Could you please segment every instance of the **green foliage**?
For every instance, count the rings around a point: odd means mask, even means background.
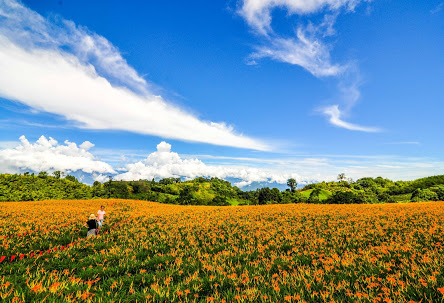
[[[394,184],[389,190],[389,194],[394,195],[398,195],[402,194],[413,193],[417,189],[426,189],[431,187],[440,185],[444,185],[444,175],[437,175],[419,179],[412,181],[400,181],[394,182]]]
[[[444,185],[440,185],[436,186],[430,187],[430,190],[436,193],[437,195],[438,200],[443,201],[444,201]]]
[[[181,179],[179,178],[166,178],[159,180],[159,182],[157,183],[164,185],[172,184],[176,183],[180,183],[181,181]]]
[[[397,195],[393,195],[389,196],[392,197],[394,201],[399,203],[402,202],[410,202],[412,194],[410,193],[406,194]]]
[[[301,191],[301,194],[308,199],[309,199],[312,194],[313,191],[315,191],[315,193],[313,197],[317,196],[320,203],[321,202],[326,200],[333,194],[329,191],[321,187],[314,187],[314,188],[303,191]]]
[[[435,192],[429,189],[421,189],[417,188],[412,194],[411,200],[415,202],[422,201],[437,201],[438,199],[438,194]]]
[[[320,196],[322,189],[318,188],[316,188],[312,190],[308,199],[308,203],[320,203]]]
[[[284,191],[286,192],[282,192],[281,202],[282,204],[295,203],[306,203],[308,199],[302,194],[298,191],[293,192],[289,191]]]
[[[65,199],[112,198],[133,199],[189,205],[243,205],[280,203],[284,204],[293,203],[336,203],[340,204],[359,203],[385,203],[419,201],[444,200],[444,176],[434,176],[413,181],[394,181],[380,177],[374,178],[367,177],[359,179],[355,182],[351,181],[345,181],[345,175],[341,177],[339,182],[324,182],[306,185],[301,191],[296,189],[297,184],[295,179],[287,179],[287,184],[290,188],[282,192],[275,188],[271,189],[267,187],[251,191],[243,191],[229,182],[218,178],[206,178],[200,177],[193,180],[183,181],[178,178],[165,178],[158,181],[153,180],[125,181],[114,181],[111,176],[108,181],[102,184],[96,180],[91,187],[81,183],[73,176],[67,175],[64,179],[61,171],[55,171],[51,175],[43,171],[36,176],[27,172],[22,175],[0,174],[0,201],[29,201]]]
[[[194,190],[192,186],[187,185],[182,188],[179,194],[177,201],[179,204],[186,205],[194,204],[195,202],[193,195],[193,190]]]
[[[226,206],[230,205],[226,197],[217,195],[219,196],[215,196],[211,202],[211,205],[220,206]]]
[[[43,171],[39,172],[38,176],[41,178],[47,178],[48,176],[47,172],[46,171]]]
[[[0,201],[28,201],[49,200],[72,199],[87,199],[92,197],[92,192],[90,186],[77,182],[73,182],[69,180],[50,176],[45,172],[41,172],[38,177],[29,174],[23,175],[0,174]]]
[[[344,190],[340,190],[333,193],[333,195],[326,200],[326,203],[333,204],[358,204],[371,203],[375,203],[379,202],[376,195],[372,191],[356,190],[352,190],[346,189]]]
[[[267,187],[263,187],[265,188],[258,189],[258,204],[278,203],[282,202],[281,201],[281,192],[276,188],[271,189]]]
[[[290,189],[291,192],[295,192],[296,191],[297,183],[295,179],[293,178],[291,178],[287,180],[287,185]]]
[[[73,182],[79,182],[75,177],[71,175],[67,175],[65,178],[65,179],[70,181]],[[99,181],[94,181],[97,182]]]
[[[337,180],[340,182],[342,182],[346,180],[346,178],[345,173],[340,173],[339,175],[338,173]]]

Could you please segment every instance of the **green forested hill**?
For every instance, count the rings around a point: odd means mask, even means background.
[[[0,201],[34,201],[50,199],[85,199],[91,197],[91,191],[90,186],[78,182],[74,177],[60,178],[53,177],[42,174],[39,176],[30,175],[4,174],[0,174]]]
[[[216,178],[205,178],[201,177],[188,181],[183,181],[179,178],[167,178],[159,180],[119,181],[110,180],[102,184],[96,181],[92,186],[81,183],[74,177],[69,175],[63,178],[61,172],[55,172],[51,175],[42,172],[37,175],[26,173],[22,175],[14,174],[0,174],[0,201],[28,201],[65,199],[117,198],[146,200],[167,203],[201,205],[224,205],[286,203],[369,203],[444,200],[444,175],[423,178],[412,181],[394,181],[382,178],[361,178],[356,181],[346,180],[343,174],[339,182],[325,182],[310,184],[299,190],[296,189],[296,180],[289,179],[289,190],[281,191],[276,188],[271,189],[266,187],[252,191],[243,191],[226,181]]]

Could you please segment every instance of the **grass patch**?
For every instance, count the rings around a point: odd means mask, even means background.
[[[323,189],[322,188],[319,197],[320,201],[327,200],[332,194],[331,192]],[[314,190],[312,189],[308,189],[310,190],[301,191],[301,194],[308,198],[309,198],[311,193]]]

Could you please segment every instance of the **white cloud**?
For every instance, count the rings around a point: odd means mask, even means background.
[[[17,147],[20,143],[20,141],[0,141],[0,149],[11,148]]]
[[[232,178],[240,179],[238,186],[244,186],[256,182],[275,182],[284,184],[288,178],[296,178],[300,181],[304,181],[308,182],[309,179],[303,177],[296,173],[288,172],[284,172],[277,170],[251,167],[235,165],[208,165],[196,158],[184,159],[180,157],[178,153],[171,151],[171,145],[164,141],[157,145],[157,150],[149,155],[145,160],[126,165],[127,172],[117,175],[114,179],[125,180],[133,180],[159,178],[176,177],[183,177],[187,179],[192,179],[198,177],[215,177],[223,179]]]
[[[340,99],[345,108],[340,112],[337,105],[326,107],[323,111],[329,118],[329,122],[336,126],[351,130],[369,132],[380,131],[375,128],[364,127],[343,121],[339,117],[345,114],[353,107],[360,97],[359,87],[361,83],[360,75],[356,64],[352,63],[343,64],[333,63],[330,57],[330,46],[325,42],[325,38],[335,34],[334,26],[338,14],[342,11],[352,12],[359,3],[368,0],[319,0],[315,1],[307,0],[241,0],[238,12],[246,21],[257,35],[263,39],[263,43],[255,48],[255,52],[249,56],[249,64],[257,64],[256,60],[268,57],[274,60],[300,66],[316,77],[336,76],[340,79],[338,88],[341,93]],[[279,9],[286,10],[289,16],[295,15],[299,17],[295,37],[286,37],[282,34],[276,32],[272,27],[272,12]],[[317,24],[308,21],[304,25],[302,16],[307,18],[314,14],[323,14],[323,21]]]
[[[271,40],[269,44],[256,47],[256,52],[250,55],[250,59],[253,63],[257,59],[269,57],[275,60],[303,67],[312,74],[317,77],[338,75],[346,68],[336,64],[331,64],[329,51],[325,45],[319,40],[313,37],[307,37],[302,29],[297,29],[297,39],[292,38],[288,39],[278,38]]]
[[[15,1],[9,0],[0,3],[0,72],[0,97],[21,102],[33,108],[60,115],[69,120],[77,122],[77,126],[92,129],[103,129],[122,130],[173,139],[260,150],[269,150],[268,145],[255,139],[234,132],[233,128],[223,123],[204,121],[168,103],[160,96],[153,95],[145,81],[122,57],[117,49],[106,39],[83,28],[76,27],[74,23],[61,19],[50,21]]]
[[[116,173],[110,165],[104,162],[98,160],[87,150],[94,145],[87,140],[79,146],[75,143],[66,141],[62,145],[50,136],[48,140],[45,136],[41,136],[35,143],[30,143],[25,136],[20,136],[20,145],[14,148],[8,148],[0,150],[0,171],[3,173],[15,173],[30,170],[35,172],[46,171],[61,171],[65,172],[76,171],[82,171],[85,173]]]
[[[301,0],[243,0],[238,11],[254,31],[257,34],[265,39],[264,45],[256,47],[256,51],[250,57],[250,63],[255,63],[255,59],[269,57],[275,60],[295,65],[299,65],[317,77],[330,76],[335,76],[340,74],[347,68],[338,64],[332,64],[330,58],[330,53],[327,45],[323,42],[323,38],[334,34],[333,26],[336,20],[337,12],[343,8],[351,12],[361,0],[321,0],[317,1]],[[299,24],[294,38],[285,38],[280,34],[275,32],[272,26],[272,11],[277,9],[285,9],[289,15],[295,15],[302,16],[322,12],[331,12],[334,14],[325,14],[323,22],[317,25],[310,23],[306,26]]]
[[[96,145],[94,145],[94,144],[88,141],[83,142],[79,147],[82,149],[87,150],[88,150]]]
[[[91,32],[85,27],[76,26],[72,21],[65,20],[57,16],[47,20],[37,13],[27,8],[16,0],[6,0],[0,3],[0,16],[2,16],[0,28],[0,33],[17,43],[24,48],[28,50],[37,48],[57,50],[61,48],[75,55],[82,64],[92,64],[99,74],[105,76],[109,76],[119,84],[123,84],[141,92],[145,91],[147,83],[126,61],[121,55],[118,49],[103,37]]]
[[[177,177],[188,179],[199,177],[217,177],[222,179],[237,180],[235,185],[240,187],[248,185],[253,182],[286,184],[288,178],[295,178],[299,184],[336,180],[337,174],[344,172],[346,176],[354,179],[379,176],[395,180],[410,180],[422,177],[441,174],[444,169],[444,162],[428,158],[410,158],[391,155],[301,155],[288,158],[268,158],[234,157],[202,155],[181,155],[171,150],[171,145],[165,142],[158,143],[157,150],[143,160],[126,164],[123,173],[119,173],[108,163],[97,159],[95,155],[81,147],[91,148],[92,143],[83,143],[78,145],[67,140],[62,144],[51,138],[41,137],[34,143],[30,143],[23,135],[17,147],[0,150],[0,171],[4,173],[21,173],[25,171],[47,171],[82,172],[81,176],[88,176],[102,183],[107,181],[110,174],[116,180],[133,180],[158,178]],[[125,151],[110,150],[108,154],[115,153],[116,157],[125,157]],[[204,163],[202,159],[211,160],[212,164]]]
[[[144,160],[126,165],[126,172],[118,175],[113,179],[132,180],[174,177],[182,177],[188,179],[199,177],[217,177],[223,179],[229,179],[234,178],[239,180],[235,185],[241,187],[257,182],[286,184],[288,178],[295,178],[299,184],[336,180],[338,173],[344,172],[346,176],[355,179],[366,177],[376,177],[380,176],[394,180],[410,180],[427,176],[441,174],[444,167],[444,162],[426,158],[409,158],[391,155],[302,155],[291,158],[270,158],[262,159],[258,158],[199,155],[181,155],[171,151],[171,145],[163,141],[157,147],[157,151],[153,152]],[[224,164],[219,163],[205,164],[201,159],[229,161]]]
[[[343,128],[350,130],[368,132],[379,132],[382,130],[381,129],[374,127],[367,127],[347,122],[341,119],[342,114],[340,110],[339,109],[338,105],[333,105],[321,109],[320,111],[329,118],[329,122],[334,125]]]
[[[272,10],[277,8],[286,9],[290,15],[296,14],[299,15],[305,15],[318,12],[322,10],[336,11],[343,7],[349,10],[353,10],[356,5],[361,1],[359,0],[319,0],[315,1],[309,0],[243,0],[239,13],[246,19],[247,23],[259,33],[265,35],[267,35],[273,31],[271,27],[272,18],[271,15]]]
[[[101,182],[99,183],[104,183],[104,182],[109,180],[109,176],[108,175],[98,174],[94,173],[93,176],[93,180],[96,181]]]

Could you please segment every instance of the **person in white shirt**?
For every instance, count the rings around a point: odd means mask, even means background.
[[[102,227],[105,215],[106,215],[106,213],[104,209],[105,209],[105,206],[102,205],[100,210],[98,210],[97,215],[97,217],[99,228]]]

